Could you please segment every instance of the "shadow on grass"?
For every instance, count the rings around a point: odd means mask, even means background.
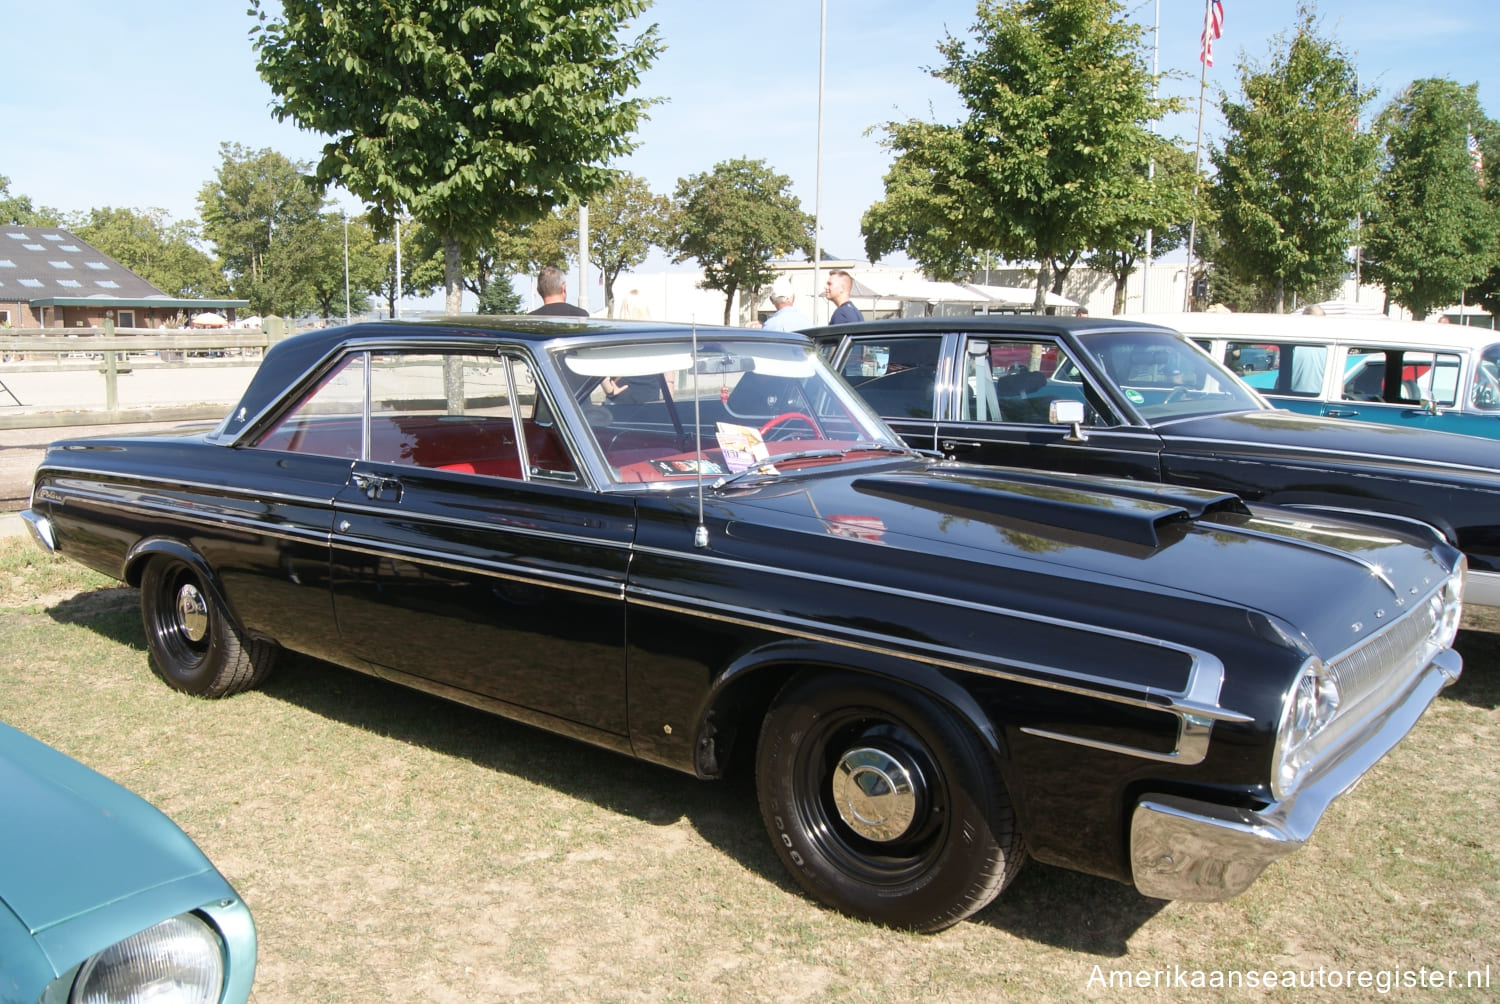
[[[285,652],[275,672],[260,688],[260,693],[330,720],[444,754],[551,789],[650,824],[668,826],[685,819],[714,847],[794,896],[804,895],[774,852],[760,819],[753,780],[745,771],[716,782],[708,782],[306,656]],[[1100,956],[1125,956],[1129,938],[1164,906],[1117,882],[1030,862],[996,902],[970,920],[1021,939]],[[80,594],[48,609],[57,622],[84,626],[126,647],[146,653],[135,590],[107,589]]]
[[[1500,642],[1500,634],[1488,631],[1460,630],[1454,646],[1464,659],[1464,671],[1459,680],[1444,692],[1444,698],[1459,701],[1484,709],[1500,708]]]

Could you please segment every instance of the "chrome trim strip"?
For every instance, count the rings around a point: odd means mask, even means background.
[[[890,657],[909,659],[916,657],[937,666],[1161,712],[1211,721],[1248,722],[1251,717],[1200,700],[1211,691],[1215,703],[1225,675],[1221,661],[1208,653],[1159,642],[1192,657],[1189,689],[1180,696],[1139,687],[1138,696],[1112,692],[1107,687],[1128,688],[1128,684],[1032,663],[998,659],[982,653],[911,641],[854,629],[841,635],[829,633],[827,626],[794,617],[771,615],[759,610],[760,620],[734,614],[738,608],[706,603],[698,607],[647,597],[643,591],[631,586],[626,600],[659,610],[692,615]],[[1040,678],[1017,670],[1050,675],[1061,679]],[[994,665],[974,665],[975,658]]]
[[[1485,474],[1493,479],[1496,473],[1494,468],[1432,460],[1424,460],[1410,463],[1410,471],[1404,459],[1388,454],[1356,453],[1345,450],[1336,450],[1319,447],[1289,446],[1282,444],[1271,443],[1267,444],[1251,444],[1270,454],[1284,450],[1293,452],[1353,459],[1395,462],[1402,466],[1392,474],[1405,474],[1420,473],[1422,467]],[[1168,437],[1164,435],[1163,439],[1169,446],[1173,444],[1199,444],[1211,446],[1228,446],[1243,447],[1247,444],[1242,440],[1179,436]],[[1177,422],[1200,418],[1205,416],[1192,416],[1187,418],[1159,423],[1154,427],[1159,430]],[[1248,459],[1256,454],[1237,454]],[[1284,413],[1279,409],[1271,409],[1276,413]]]
[[[836,585],[915,601],[932,602],[988,614],[995,614],[1161,648],[1186,655],[1196,663],[1200,659],[1218,660],[1208,653],[1142,634],[972,601],[934,595],[892,586],[882,586],[836,579],[822,574],[724,559],[702,554],[671,551],[645,546],[635,548],[637,553],[654,555],[673,560],[685,560],[731,566],[762,574],[792,577],[815,583]],[[1252,718],[1220,708],[1217,698],[1223,680],[1199,679],[1190,668],[1188,686],[1181,693],[1134,687],[1128,681],[1108,680],[1041,666],[1027,666],[1037,671],[1142,692],[1141,706],[1159,709],[1176,709],[1191,713],[1200,713],[1219,720],[1247,722]],[[651,591],[632,586],[632,595],[676,598],[676,594]],[[992,658],[984,653],[971,653],[984,660]],[[682,611],[696,612],[695,607],[681,606]],[[721,609],[743,609],[730,607],[719,605]]]
[[[75,497],[104,508],[128,512],[170,516],[177,521],[221,529],[227,526],[275,539],[327,547],[337,547],[376,557],[398,557],[450,570],[469,571],[504,580],[549,587],[603,598],[620,600],[624,598],[623,580],[617,587],[612,584],[608,589],[582,584],[579,577],[535,571],[525,575],[499,571],[495,564],[478,560],[474,564],[466,565],[446,560],[435,552],[417,548],[393,548],[385,550],[359,546],[328,531],[309,530],[299,534],[268,526],[257,521],[226,515],[212,517],[190,514],[172,506],[146,503],[131,504],[74,493]],[[628,551],[628,546],[586,538],[552,535],[556,540],[582,542]],[[535,531],[515,530],[519,534],[546,536]],[[473,524],[494,531],[492,524]],[[389,516],[391,510],[372,510]]]
[[[625,600],[625,586],[623,573],[619,584],[605,590],[580,577],[559,573],[522,575],[500,570],[504,567],[495,563],[478,560],[473,564],[464,564],[442,558],[437,553],[418,548],[388,548],[383,550],[370,547],[362,547],[336,537],[331,546],[343,550],[379,558],[400,558],[424,565],[453,571],[482,574],[497,579],[547,587],[603,599]]]

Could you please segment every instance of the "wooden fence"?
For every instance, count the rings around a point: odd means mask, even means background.
[[[136,369],[179,370],[191,381],[189,371],[218,366],[252,367],[275,337],[263,330],[230,329],[164,333],[159,329],[115,329],[111,323],[102,328],[0,329],[0,428],[35,428],[61,424],[107,424],[152,421],[173,421],[223,416],[225,401],[187,408],[120,407],[119,377]],[[79,400],[41,407],[25,398],[23,387],[29,374],[74,374],[78,388],[92,387],[91,393],[79,394]],[[98,401],[98,388],[93,373],[102,384],[102,407]]]

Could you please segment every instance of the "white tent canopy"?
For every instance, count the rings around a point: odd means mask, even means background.
[[[990,300],[987,296],[972,289],[956,283],[935,281],[903,274],[890,274],[870,273],[854,276],[851,296],[858,297],[939,303],[959,303],[986,304]]]
[[[1035,288],[1029,288],[935,281],[904,273],[865,272],[853,276],[852,297],[924,302],[931,304],[951,303],[990,308],[1029,308],[1035,303]],[[1077,302],[1049,291],[1045,297],[1046,306],[1077,307]]]

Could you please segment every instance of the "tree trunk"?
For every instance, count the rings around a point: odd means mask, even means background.
[[[1280,314],[1285,312],[1285,290],[1283,277],[1277,277],[1275,285],[1274,296],[1274,312]]]
[[[736,286],[732,286],[725,290],[726,298],[723,317],[723,326],[730,326],[731,322],[731,310],[737,288]]]
[[[461,312],[463,285],[461,246],[459,239],[451,234],[444,234],[443,239],[445,287],[445,313],[451,316],[458,316]]]
[[[1050,256],[1043,254],[1038,254],[1038,270],[1036,291],[1034,301],[1034,312],[1039,315],[1045,313],[1046,307],[1046,295],[1050,287]]]
[[[1115,288],[1112,301],[1112,314],[1121,315],[1125,313],[1127,284],[1130,272],[1126,272],[1115,276]]]

